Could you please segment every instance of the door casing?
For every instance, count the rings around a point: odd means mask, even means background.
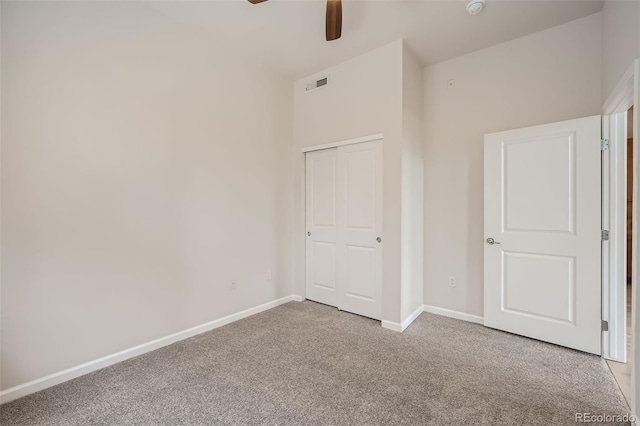
[[[630,362],[626,357],[626,271],[626,187],[623,182],[626,182],[626,128],[622,128],[626,120],[626,112],[633,106],[638,104],[638,79],[640,60],[636,59],[627,70],[603,105],[602,137],[609,140],[609,151],[603,153],[603,228],[610,231],[610,240],[603,245],[602,263],[603,267],[602,287],[603,301],[603,320],[608,322],[608,331],[603,331],[602,342],[604,358],[622,362]],[[637,284],[637,203],[634,201],[632,216],[632,293],[631,297],[632,313],[632,327],[636,327]],[[638,125],[636,112],[634,119],[634,169],[633,180],[634,190],[637,194],[637,173]],[[635,412],[636,381],[632,379],[632,408]],[[635,357],[636,339],[632,339],[631,360]],[[635,364],[632,368],[632,377],[636,377]]]

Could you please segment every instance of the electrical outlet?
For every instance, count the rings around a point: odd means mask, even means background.
[[[449,286],[454,287],[456,286],[456,280],[454,276],[450,276],[448,280],[448,282]]]
[[[237,287],[237,282],[236,280],[232,280],[230,283],[230,290],[235,290]]]

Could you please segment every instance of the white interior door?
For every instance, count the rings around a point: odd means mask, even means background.
[[[335,306],[340,309],[376,319],[381,319],[382,235],[382,141],[372,141],[306,153],[306,297],[311,300]]]
[[[485,178],[484,321],[487,326],[595,354],[601,354],[601,183],[600,116],[579,119],[485,135]]]
[[[336,284],[337,232],[337,149],[333,148],[319,151],[307,152],[306,157],[306,227],[307,231],[306,244],[306,295],[308,299],[333,306],[338,306],[338,300]]]
[[[376,319],[381,319],[382,203],[382,141],[376,141],[338,147],[338,274],[338,296],[340,309]]]

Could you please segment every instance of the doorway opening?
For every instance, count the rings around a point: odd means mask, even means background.
[[[626,303],[618,309],[624,309],[626,334],[625,355],[620,362],[608,359],[607,362],[627,402],[631,405],[631,375],[633,358],[631,354],[633,330],[632,315],[632,265],[633,247],[632,243],[633,237],[633,214],[634,192],[633,170],[634,160],[633,127],[633,114],[634,110],[633,105],[626,113],[626,136],[623,140],[626,152],[625,159],[624,175],[626,187],[625,196],[625,255],[625,279],[616,284],[624,288],[625,299]]]

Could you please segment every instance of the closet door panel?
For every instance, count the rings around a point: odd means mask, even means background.
[[[381,141],[377,141],[344,146],[338,148],[337,175],[338,206],[337,222],[338,226],[337,241],[337,278],[339,307],[346,311],[377,319],[381,318],[381,270],[382,248],[381,236],[382,228],[382,146]]]
[[[337,244],[337,148],[306,153],[306,228],[307,232],[306,241],[306,295],[308,299],[333,306],[337,306],[337,277],[336,272]]]

